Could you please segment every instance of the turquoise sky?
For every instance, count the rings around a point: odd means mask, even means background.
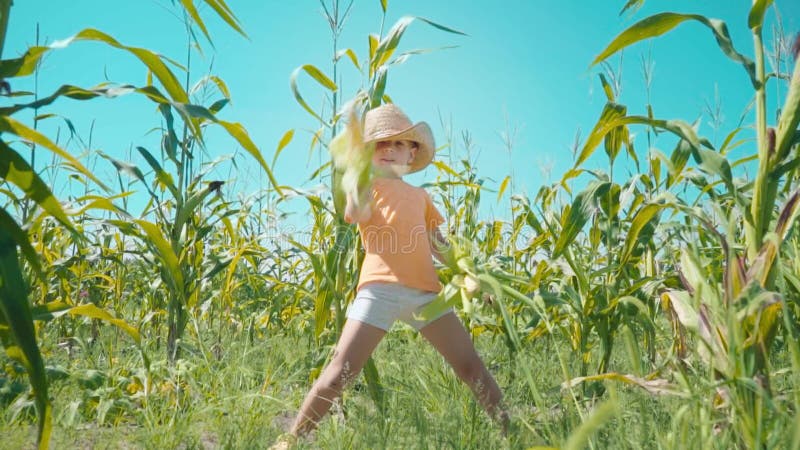
[[[461,135],[470,133],[478,170],[492,189],[513,170],[515,190],[533,195],[542,183],[557,181],[572,164],[571,146],[579,129],[584,138],[595,124],[605,101],[597,76],[603,69],[588,67],[593,58],[624,28],[653,13],[666,11],[699,13],[726,21],[738,51],[752,57],[752,41],[746,21],[751,2],[743,0],[692,1],[684,0],[650,0],[635,14],[618,15],[624,1],[450,1],[389,0],[385,31],[402,15],[420,16],[467,33],[468,37],[446,33],[417,21],[409,27],[398,50],[458,46],[413,57],[390,70],[387,92],[414,120],[429,121],[440,144],[446,140],[440,117],[452,126],[456,156],[466,156]],[[319,182],[308,178],[327,155],[309,154],[310,133],[318,125],[295,101],[289,87],[289,76],[296,67],[311,63],[331,75],[332,40],[319,1],[228,1],[249,36],[249,41],[232,31],[206,7],[201,8],[214,40],[214,49],[203,39],[204,57],[192,54],[191,78],[194,82],[210,71],[226,81],[234,101],[219,117],[244,124],[269,161],[282,134],[295,128],[295,138],[279,158],[275,173],[282,184],[311,189]],[[718,144],[735,128],[753,93],[744,69],[721,54],[709,30],[696,22],[686,23],[662,38],[638,44],[623,54],[621,103],[628,105],[631,114],[644,114],[647,97],[642,74],[642,56],[651,53],[654,66],[650,97],[656,116],[665,119],[701,120],[700,133]],[[101,29],[125,44],[147,48],[185,63],[187,39],[183,25],[171,1],[147,0],[137,2],[18,0],[13,5],[3,58],[17,56],[34,43],[37,22],[42,42],[64,39],[86,27]],[[71,139],[64,120],[54,117],[40,123],[40,129],[75,154],[84,154],[84,160],[101,178],[111,181],[116,175],[110,164],[87,151],[100,150],[117,158],[129,160],[144,168],[146,164],[130,147],[143,146],[157,154],[160,117],[152,103],[135,95],[83,102],[62,99],[43,111],[70,118],[82,141]],[[64,83],[90,87],[106,80],[144,86],[147,73],[138,61],[121,51],[100,44],[80,42],[47,55],[39,75],[37,91],[44,96]],[[367,57],[367,34],[381,31],[380,0],[355,0],[338,47],[354,49],[362,63]],[[266,186],[265,175],[239,150],[236,169],[224,164],[211,176],[230,181],[237,191],[247,194]],[[800,31],[800,1],[775,0],[786,36]],[[340,95],[350,97],[366,79],[347,61],[340,62]],[[236,142],[217,131],[210,134],[207,159],[236,153]],[[324,104],[324,92],[304,75],[299,84],[308,101],[317,108]],[[507,217],[507,199],[497,205],[494,194],[487,194],[484,214]],[[721,99],[722,122],[716,132],[705,106]],[[56,194],[63,199],[83,190],[56,177]],[[12,89],[34,91],[34,77],[12,80]],[[763,38],[768,42],[774,37],[775,10],[769,12]],[[500,135],[509,129],[517,131],[510,156]],[[586,166],[607,169],[606,157],[601,150]],[[408,181],[418,184],[436,177],[432,168]],[[771,111],[775,110],[775,98],[786,86],[770,84]],[[675,141],[663,138],[655,146],[669,155]],[[307,205],[300,199],[283,207],[301,212]],[[747,144],[738,149],[737,157],[755,151]],[[647,154],[647,146],[638,140],[640,160]],[[31,124],[33,113],[25,112],[19,118]],[[611,61],[616,68],[621,62],[616,56]],[[628,178],[620,172],[618,182]]]

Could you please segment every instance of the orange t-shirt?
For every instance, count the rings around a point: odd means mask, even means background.
[[[393,282],[426,291],[438,292],[441,288],[433,263],[430,240],[428,233],[444,222],[425,189],[408,185],[402,179],[376,178],[373,183],[373,207],[370,219],[358,224],[365,253],[358,285],[358,289],[369,283],[376,282]]]

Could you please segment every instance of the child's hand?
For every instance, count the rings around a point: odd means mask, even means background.
[[[348,223],[360,223],[368,221],[371,216],[372,210],[370,202],[366,201],[355,202],[351,194],[347,194],[347,199],[344,216],[345,221]]]
[[[329,150],[333,158],[335,168],[342,173],[340,181],[334,188],[344,193],[347,199],[344,215],[345,222],[356,223],[368,220],[371,214],[370,201],[370,195],[372,188],[372,157],[374,150],[374,143],[366,144],[363,139],[363,131],[361,127],[361,121],[354,108],[350,108],[348,124],[329,144]]]

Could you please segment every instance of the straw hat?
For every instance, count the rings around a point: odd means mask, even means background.
[[[425,121],[413,124],[407,116],[396,105],[389,103],[367,111],[365,118],[364,131],[364,140],[366,144],[382,140],[409,140],[418,143],[419,148],[413,161],[409,168],[409,173],[419,171],[426,167],[434,159],[435,147],[433,135],[430,127]]]

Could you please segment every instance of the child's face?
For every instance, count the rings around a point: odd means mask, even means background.
[[[378,168],[389,168],[395,166],[407,166],[412,163],[416,154],[418,147],[415,142],[407,140],[382,140],[376,142],[376,146],[372,161],[374,166]]]

